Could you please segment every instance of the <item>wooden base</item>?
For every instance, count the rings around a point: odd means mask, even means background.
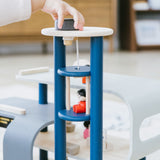
[[[108,140],[107,149],[104,149],[103,155],[103,159],[114,160],[123,160],[127,159],[128,154],[129,150],[129,141],[128,141],[125,139],[115,137],[111,136],[108,136],[107,139]],[[81,129],[77,129],[76,127],[76,131],[72,133],[68,133],[67,136],[67,142],[76,144],[80,145],[80,153],[73,157],[74,158],[82,158],[88,160],[90,159],[90,152],[89,145],[87,145],[87,140],[83,139],[83,134]],[[54,132],[52,131],[47,132],[49,133],[39,133],[35,141],[35,146],[40,148],[46,150],[53,152],[54,150]]]

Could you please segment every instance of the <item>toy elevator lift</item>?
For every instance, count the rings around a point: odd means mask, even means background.
[[[90,120],[91,123],[90,128],[90,160],[102,160],[102,143],[103,109],[102,102],[103,104],[103,85],[102,87],[103,81],[103,36],[108,36],[112,34],[113,30],[108,28],[88,27],[84,27],[84,31],[60,31],[53,28],[47,28],[42,30],[42,34],[48,36],[54,36],[54,92],[55,98],[54,96],[55,108],[55,160],[66,160],[66,136],[65,121],[83,121]],[[69,98],[66,94],[66,85],[69,92],[69,77],[90,77],[90,109],[86,106],[87,113],[78,114],[74,113],[70,106],[66,106],[66,97]],[[72,39],[72,37],[91,37],[90,63],[90,67],[86,66],[66,66],[66,57],[64,41],[68,39]],[[67,99],[67,105],[69,102]]]

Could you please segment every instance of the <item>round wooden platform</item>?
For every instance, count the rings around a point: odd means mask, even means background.
[[[46,28],[41,30],[41,32],[43,35],[50,36],[65,37],[93,37],[104,36],[108,36],[113,34],[113,30],[109,28],[95,27],[84,27],[83,31],[63,31],[57,30],[54,28]]]

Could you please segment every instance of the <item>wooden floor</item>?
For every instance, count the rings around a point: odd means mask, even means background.
[[[108,135],[107,140],[107,148],[106,150],[104,146],[103,159],[106,160],[126,160],[129,150],[129,141],[125,139],[115,137],[111,136]],[[80,145],[80,153],[74,157],[75,156],[71,156],[72,158],[88,160],[90,159],[89,154],[90,156],[90,151],[88,143],[87,143],[88,141],[83,139],[82,134],[83,130],[77,129],[76,130],[74,133],[67,133],[67,142],[75,143]],[[53,152],[54,150],[54,132],[52,131],[47,132],[49,133],[40,133],[37,137],[35,142],[35,146],[40,148],[46,150]]]

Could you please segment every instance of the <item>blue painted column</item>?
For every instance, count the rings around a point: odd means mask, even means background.
[[[66,100],[65,91],[65,77],[61,76],[57,73],[57,70],[60,68],[65,67],[65,47],[63,44],[63,42],[62,37],[55,37],[54,40],[54,70],[55,68],[54,73],[54,95],[55,113],[55,160],[66,160],[66,132],[65,121],[59,118],[58,116],[58,112],[61,110],[65,109],[65,98]]]
[[[93,160],[102,160],[103,158],[102,153],[103,155],[102,142],[102,138],[103,118],[103,37],[92,37],[91,40],[91,84],[91,110],[90,115],[91,119],[90,130],[91,134],[90,135],[90,147],[91,145],[90,152],[90,159]]]
[[[47,91],[48,93],[48,88],[47,84],[44,84],[40,83],[39,86],[39,104],[48,104],[48,96]],[[42,160],[48,160],[48,152],[44,150],[40,149],[39,155],[39,159]],[[47,127],[42,130],[40,131],[43,132],[47,132],[48,131]]]
[[[48,93],[48,88],[47,84],[45,84],[39,83],[39,104],[48,104],[48,96],[47,91]]]

